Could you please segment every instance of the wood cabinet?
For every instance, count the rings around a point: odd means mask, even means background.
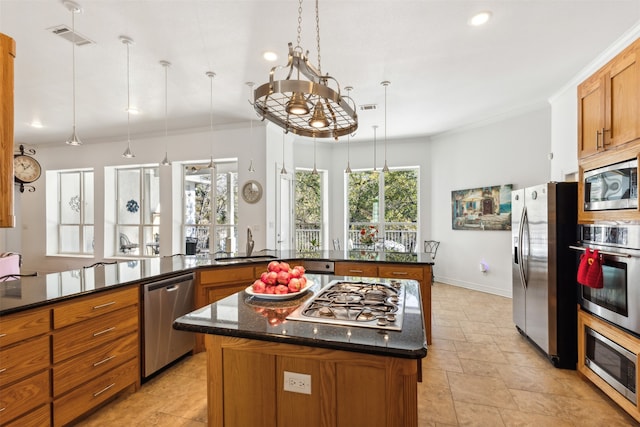
[[[578,86],[578,159],[585,159],[593,155],[617,148],[631,142],[637,141],[640,137],[640,38],[628,47],[597,72]]]
[[[139,303],[139,287],[133,286],[127,288],[74,299],[66,303],[57,304],[53,308],[52,361],[53,365],[53,426],[66,425],[128,387],[140,388],[139,329],[140,322]]]
[[[208,425],[217,427],[230,426],[267,425],[280,427],[295,426],[310,422],[316,426],[334,427],[363,425],[394,427],[414,427],[418,426],[417,413],[417,365],[415,360],[326,349],[213,335],[206,335],[208,370]],[[284,390],[284,372],[310,375],[310,394],[296,393]],[[243,396],[230,399],[224,396]]]
[[[37,421],[39,426],[50,425],[49,417],[50,407],[50,309],[36,309],[25,312],[2,317],[0,323],[0,425],[33,425]],[[39,417],[34,417],[32,413],[46,413],[46,419]]]
[[[378,267],[376,263],[356,262],[342,261],[335,263],[335,274],[338,275],[348,276],[363,277],[378,277]]]
[[[607,338],[617,344],[623,347],[638,357],[640,354],[640,339],[639,339],[584,311],[578,309],[578,363],[577,368],[578,372],[595,384],[598,387],[623,409],[640,422],[640,403],[634,404],[616,390],[598,375],[586,366],[585,361],[585,331],[587,327]],[[638,383],[638,365],[636,368],[635,378]]]
[[[0,98],[2,102],[0,109],[0,227],[15,227],[14,206],[14,168],[13,164],[14,142],[14,60],[16,53],[16,45],[13,39],[4,34],[0,33]]]

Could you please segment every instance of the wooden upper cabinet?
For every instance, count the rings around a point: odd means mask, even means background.
[[[0,228],[15,227],[14,206],[13,156],[14,148],[14,61],[16,50],[15,41],[4,34],[0,33],[0,99],[2,100],[0,108]]]
[[[640,138],[640,39],[638,39],[597,72],[578,86],[578,159],[585,159],[595,154],[616,148]]]

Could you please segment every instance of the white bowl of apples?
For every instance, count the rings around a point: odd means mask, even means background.
[[[267,265],[267,271],[262,273],[260,278],[255,280],[254,283],[246,288],[244,291],[250,295],[265,299],[286,299],[294,297],[304,292],[312,283],[306,279],[304,267],[299,265],[292,267],[286,262],[272,261]]]

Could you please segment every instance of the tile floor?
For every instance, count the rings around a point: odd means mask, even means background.
[[[418,385],[419,415],[419,427],[441,426],[629,426],[638,424],[595,387],[580,378],[575,371],[556,369],[518,334],[511,320],[511,299],[437,283],[433,286],[433,343],[423,364],[423,382]],[[113,425],[142,426],[178,426],[193,427],[206,425],[206,370],[204,353],[188,358],[144,384],[139,392],[122,396],[78,424],[83,427]]]

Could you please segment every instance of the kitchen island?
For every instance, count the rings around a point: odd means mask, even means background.
[[[426,355],[427,350],[419,284],[415,281],[371,278],[362,281],[397,285],[404,289],[404,300],[402,328],[398,330],[294,320],[290,317],[326,286],[345,279],[330,275],[308,275],[313,284],[300,296],[280,301],[265,300],[241,291],[179,318],[174,323],[175,329],[204,333],[208,364],[208,418],[210,426],[296,426],[301,424],[326,427],[365,425],[409,427],[417,425],[417,401],[418,361]]]

